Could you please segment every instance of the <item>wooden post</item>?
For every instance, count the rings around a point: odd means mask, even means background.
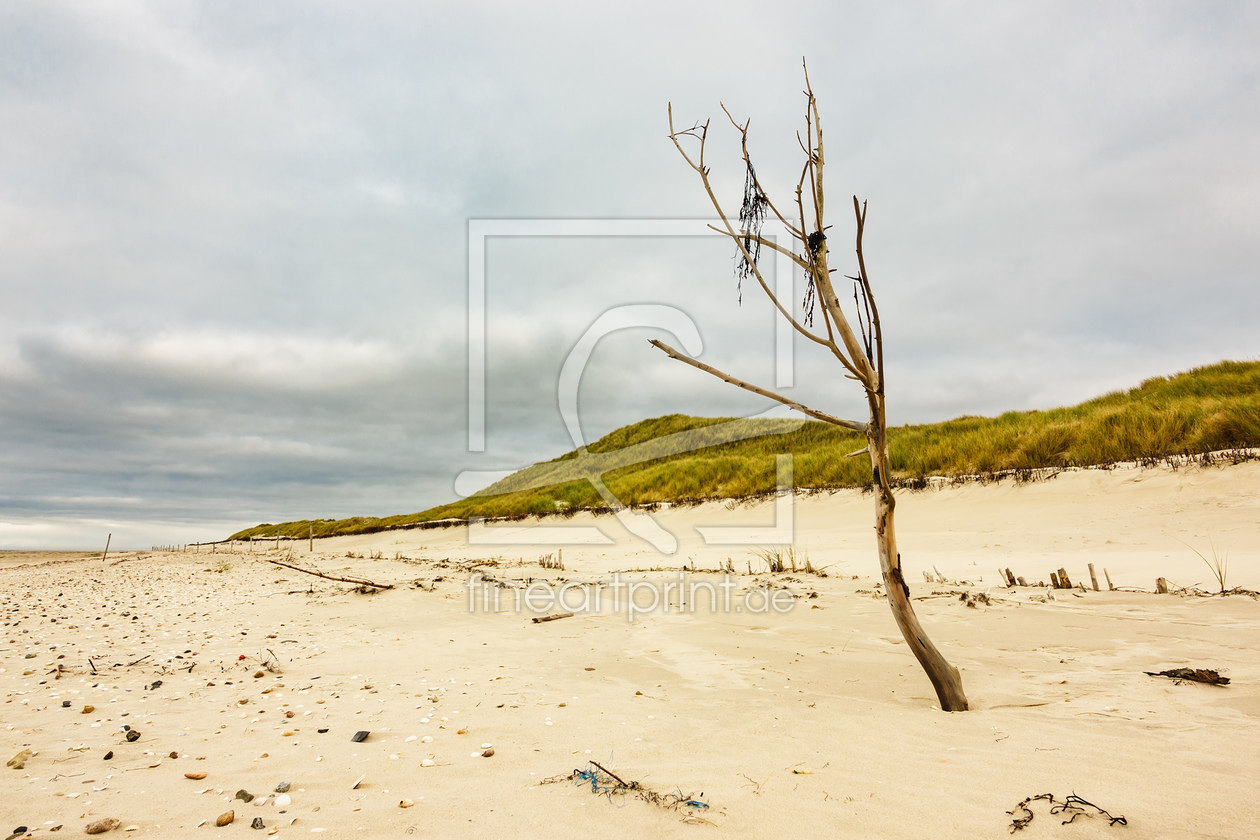
[[[104,551],[102,557],[103,561],[107,556],[110,543],[112,539],[112,532],[107,537],[107,544]]]
[[[1009,586],[1013,588],[1016,584],[1016,580],[1015,577],[1010,569],[1006,567],[1005,572],[1005,576]]]
[[[1024,587],[1028,586],[1024,578],[1022,576],[1016,579],[1018,583],[1020,587]]]
[[[308,545],[308,552],[313,553],[313,524],[309,526]]]
[[[1073,585],[1069,577],[1064,568],[1061,567],[1058,571],[1060,587],[1064,589],[1072,589]]]
[[[1164,577],[1158,577],[1156,583],[1156,594],[1168,594],[1168,589],[1167,582]]]
[[[1099,587],[1094,568],[1094,564],[1090,563],[1089,562],[1088,567],[1092,584],[1093,591],[1099,591]]]
[[[1060,584],[1058,576],[1056,572],[1052,571],[1050,574],[1052,588],[1056,589],[1060,588]]]
[[[1110,592],[1116,589],[1111,580],[1109,576],[1108,570],[1104,567],[1104,574],[1108,584]]]

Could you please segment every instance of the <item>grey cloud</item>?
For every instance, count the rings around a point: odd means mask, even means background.
[[[1100,7],[1095,4],[799,4],[773,11],[751,3],[523,9],[509,4],[137,4],[110,6],[6,3],[0,20],[0,546],[71,544],[110,527],[141,546],[290,517],[411,511],[448,500],[460,469],[512,469],[570,448],[556,402],[556,375],[580,334],[606,309],[630,303],[665,303],[691,314],[705,339],[705,360],[750,380],[773,384],[772,313],[753,289],[736,305],[729,250],[719,240],[497,239],[487,247],[487,452],[466,452],[466,225],[469,218],[697,218],[711,215],[701,188],[665,138],[665,102],[681,124],[713,116],[713,180],[734,203],[743,184],[737,141],[717,103],[753,120],[752,149],[764,178],[789,192],[798,173],[800,55],[807,54],[827,133],[833,251],[849,247],[849,195],[870,198],[867,255],[886,324],[894,423],[1056,405],[1224,357],[1254,358],[1259,259],[1260,13],[1250,4]],[[662,358],[645,344],[651,330],[625,330],[602,341],[583,380],[580,405],[587,439],[654,413],[755,414],[764,403]],[[861,401],[826,358],[797,341],[795,397],[828,411],[861,416]]]

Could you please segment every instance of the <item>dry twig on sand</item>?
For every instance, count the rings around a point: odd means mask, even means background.
[[[382,584],[363,579],[333,576],[277,560],[264,558],[266,562],[325,579],[341,582],[354,584],[358,586],[385,590],[393,588],[393,584]]]

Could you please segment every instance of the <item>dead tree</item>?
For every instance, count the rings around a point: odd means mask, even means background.
[[[864,388],[869,410],[869,422],[839,418],[808,407],[772,391],[752,385],[691,358],[660,341],[650,342],[669,356],[747,390],[777,401],[814,418],[863,433],[868,445],[850,456],[869,455],[876,498],[875,530],[882,574],[890,606],[900,631],[935,688],[942,709],[955,712],[969,709],[959,673],[928,639],[913,610],[898,551],[894,526],[895,499],[891,488],[885,401],[885,371],[880,316],[867,274],[862,247],[867,205],[855,198],[857,276],[846,276],[853,282],[854,320],[846,316],[834,287],[829,266],[828,227],[824,220],[824,147],[818,107],[806,72],[806,137],[796,136],[806,158],[795,191],[795,218],[788,219],[766,194],[750,159],[747,145],[749,121],[739,125],[723,105],[723,111],[741,136],[745,174],[744,195],[736,225],[715,195],[704,156],[710,122],[679,131],[674,126],[671,106],[669,112],[670,138],[684,159],[698,175],[721,223],[713,229],[730,237],[737,249],[737,274],[742,292],[742,281],[754,278],[773,305],[798,333],[831,352],[847,374]],[[804,271],[807,287],[800,320],[780,301],[762,276],[758,262],[762,248],[783,254]],[[789,248],[761,235],[763,222],[772,214],[794,239]],[[815,308],[821,311],[825,336],[812,328]]]

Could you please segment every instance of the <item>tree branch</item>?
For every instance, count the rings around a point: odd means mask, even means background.
[[[654,339],[648,342],[669,356],[741,388],[782,403],[792,409],[824,422],[864,433],[867,431],[867,423],[839,418],[811,408],[783,396],[735,378],[719,370],[683,354],[663,342]]]

